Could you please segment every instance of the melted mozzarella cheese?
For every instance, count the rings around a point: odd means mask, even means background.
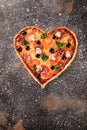
[[[29,38],[30,41],[35,41],[35,36],[32,36],[30,37]]]
[[[56,37],[60,38],[62,34],[59,30],[55,35]]]
[[[67,58],[70,58],[71,56],[71,55],[70,51],[66,51],[65,53]]]

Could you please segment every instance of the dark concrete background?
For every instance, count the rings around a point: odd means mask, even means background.
[[[7,129],[8,126],[12,126],[20,120],[22,120],[24,127],[28,130],[87,130],[87,0],[0,0],[0,110],[8,113],[7,119],[6,117],[7,122],[3,128],[0,125],[0,130],[2,129]],[[13,44],[13,38],[16,33],[21,29],[25,27],[30,25],[34,25],[39,27],[46,31],[54,28],[60,26],[65,26],[69,28],[75,32],[78,38],[79,44],[78,51],[75,59],[65,72],[64,72],[57,78],[48,84],[45,89],[41,89],[40,87],[28,73],[24,68],[14,51]]]

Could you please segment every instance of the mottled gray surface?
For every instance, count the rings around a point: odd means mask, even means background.
[[[0,0],[0,111],[5,111],[10,115],[7,119],[7,127],[3,128],[0,125],[0,129],[6,129],[10,125],[12,126],[20,120],[22,120],[26,130],[87,130],[87,0]],[[67,26],[76,33],[78,38],[79,44],[78,51],[75,59],[68,69],[57,78],[48,84],[45,89],[41,89],[40,87],[28,73],[24,68],[14,51],[13,44],[13,38],[16,33],[21,29],[29,25],[34,25],[39,27],[47,31],[54,28],[58,26]]]

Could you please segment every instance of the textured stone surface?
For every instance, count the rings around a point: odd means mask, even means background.
[[[21,119],[26,129],[27,130],[65,130],[86,130],[87,128],[87,70],[87,0],[0,0],[0,110],[7,111],[11,118],[6,119],[8,123],[7,126],[13,126]],[[24,68],[14,51],[13,44],[13,38],[16,33],[22,28],[29,25],[34,25],[39,27],[47,31],[54,28],[58,26],[67,26],[76,33],[78,38],[79,44],[78,51],[77,55],[75,59],[68,69],[57,78],[48,84],[45,89],[42,90],[40,87],[28,73]],[[0,129],[3,129],[1,125]]]
[[[25,130],[23,126],[21,121],[20,121],[14,126],[14,130]]]

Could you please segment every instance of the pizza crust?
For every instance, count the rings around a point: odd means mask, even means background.
[[[44,83],[40,83],[39,81],[34,75],[31,70],[29,70],[27,66],[17,51],[15,45],[16,41],[16,37],[23,31],[30,28],[35,28],[39,30],[43,33],[46,32],[42,30],[35,26],[29,26],[28,28],[28,26],[24,28],[17,33],[14,38],[14,49],[17,55],[23,64],[24,66],[34,79],[36,81],[40,84],[41,88],[45,88],[45,87],[49,82],[58,77],[61,73],[67,69],[67,68],[71,63],[74,59],[76,55],[78,46],[78,41],[76,36],[75,33],[66,27],[60,27],[53,29],[46,33],[48,34],[54,30],[61,29],[66,29],[67,30],[74,36],[76,45],[75,48],[73,55],[70,61],[69,60],[69,64],[68,62],[63,69],[64,70],[62,70],[57,74],[50,79],[48,80]]]

